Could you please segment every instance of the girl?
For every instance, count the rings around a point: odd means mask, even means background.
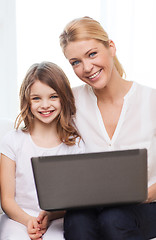
[[[0,239],[15,240],[41,239],[48,240],[52,240],[52,225],[50,221],[64,216],[64,212],[60,212],[50,213],[43,217],[41,223],[37,217],[44,214],[39,207],[37,197],[33,176],[30,158],[32,157],[46,155],[70,154],[83,152],[83,145],[79,135],[74,125],[73,120],[76,111],[74,103],[74,98],[67,78],[63,71],[54,63],[47,62],[43,62],[39,64],[34,64],[28,71],[20,89],[20,107],[21,111],[15,123],[16,130],[9,132],[4,139],[1,148],[2,157],[1,162],[1,185],[2,207],[5,213],[2,217],[0,229]],[[24,125],[20,130],[19,127],[23,121]],[[63,240],[63,233],[61,238]]]
[[[156,140],[156,113],[155,109],[156,103],[156,90],[143,86],[131,81],[124,80],[124,71],[116,56],[116,48],[114,42],[110,40],[100,23],[88,17],[72,20],[65,28],[60,37],[60,43],[65,56],[72,66],[75,73],[85,84],[74,89],[73,90],[77,107],[76,122],[77,127],[85,143],[86,151],[108,151],[138,148],[147,148],[148,152],[148,198],[146,204],[141,204],[128,206],[114,207],[67,212],[65,219],[65,238],[68,240],[100,240],[112,240],[121,240],[125,239],[134,240],[141,240],[156,237]]]

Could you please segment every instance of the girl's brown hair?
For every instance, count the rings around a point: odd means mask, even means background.
[[[80,137],[74,123],[73,119],[75,115],[76,111],[75,103],[73,94],[70,85],[69,81],[62,69],[55,64],[50,62],[43,62],[39,64],[37,63],[31,66],[26,75],[22,83],[20,90],[20,109],[21,111],[16,120],[15,124],[15,128],[18,129],[21,123],[24,122],[24,127],[21,129],[26,132],[30,132],[33,127],[33,117],[30,108],[30,90],[35,81],[38,80],[54,89],[57,93],[60,99],[61,105],[61,112],[57,120],[57,131],[59,135],[61,141],[68,145],[74,145],[77,137]]]
[[[77,41],[81,40],[94,39],[99,41],[103,43],[105,47],[109,48],[109,39],[107,34],[99,22],[89,17],[85,17],[81,18],[78,18],[68,23],[64,29],[63,33],[60,36],[60,44],[65,55],[65,50],[69,42]],[[124,70],[122,66],[117,58],[117,56],[115,56],[114,59],[114,64],[121,77],[126,74],[125,73]]]

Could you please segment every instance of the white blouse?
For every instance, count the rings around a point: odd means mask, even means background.
[[[124,98],[124,102],[119,120],[112,139],[110,139],[105,128],[102,118],[101,114],[97,105],[97,99],[92,89],[89,85],[83,85],[72,89],[75,97],[77,111],[76,119],[75,121],[78,129],[85,143],[86,151],[89,152],[96,152],[107,151],[120,150],[140,148],[146,148],[148,151],[148,174],[149,186],[156,182],[156,90],[138,84],[134,82],[131,88]]]

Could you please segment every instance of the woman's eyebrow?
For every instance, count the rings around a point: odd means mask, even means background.
[[[98,49],[96,48],[92,48],[88,50],[85,54],[86,56],[90,51],[94,51]]]
[[[87,50],[87,52],[83,54],[86,55],[89,53],[89,52],[97,50],[97,48],[90,48],[92,49]],[[74,57],[74,58],[69,59],[69,61],[74,61],[78,59],[79,58]]]
[[[70,59],[68,60],[70,61],[77,60],[79,58],[72,58]]]

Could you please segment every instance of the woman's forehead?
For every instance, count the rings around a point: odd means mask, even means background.
[[[89,39],[87,40],[82,40],[69,42],[65,49],[65,57],[66,55],[67,59],[71,59],[76,57],[76,55],[82,54],[86,54],[93,49],[94,49],[98,48],[99,44],[102,44],[97,40],[93,39]]]

